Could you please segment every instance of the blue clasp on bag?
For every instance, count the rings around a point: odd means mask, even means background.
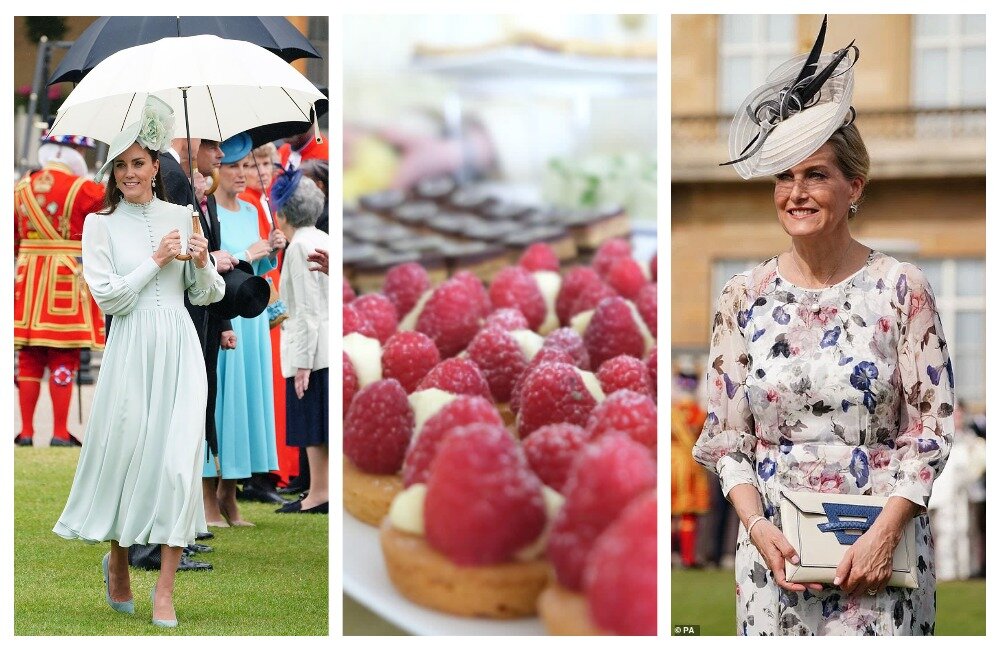
[[[865,532],[869,529],[883,508],[876,506],[866,506],[851,504],[824,503],[822,505],[829,521],[818,525],[819,530],[823,532],[833,532],[841,545],[851,545]],[[866,521],[850,520],[841,520],[840,517],[863,517]]]

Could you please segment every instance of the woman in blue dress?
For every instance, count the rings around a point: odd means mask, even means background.
[[[278,468],[273,400],[271,356],[268,318],[265,312],[255,318],[233,318],[232,326],[237,338],[237,348],[220,355],[217,374],[218,392],[216,415],[219,454],[217,466],[214,458],[208,458],[204,467],[204,495],[206,519],[210,526],[249,526],[254,524],[242,519],[236,499],[236,480],[250,477],[252,473],[273,471]],[[221,143],[223,152],[216,198],[222,249],[251,264],[256,274],[261,275],[275,268],[274,252],[287,244],[281,230],[274,229],[267,240],[259,237],[257,210],[250,204],[236,197],[246,188],[246,176],[253,163],[249,156],[252,146],[250,138],[245,134],[239,134]]]

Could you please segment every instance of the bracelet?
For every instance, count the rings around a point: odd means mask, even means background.
[[[761,521],[766,520],[766,516],[759,514],[752,516],[748,525],[747,530],[747,534],[748,538],[750,537],[752,530],[755,525]]]
[[[253,260],[249,251],[249,249],[245,249],[244,253],[245,253],[247,261],[251,263],[253,262]]]

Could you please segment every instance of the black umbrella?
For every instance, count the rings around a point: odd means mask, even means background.
[[[315,116],[311,112],[308,120],[281,122],[255,127],[245,131],[251,139],[252,145],[255,149],[265,143],[287,138],[304,133],[313,125],[314,121],[322,117],[328,112],[329,98],[328,88],[324,87],[316,87],[326,97],[315,102]]]
[[[49,81],[49,85],[60,82],[78,82],[99,63],[115,52],[134,46],[154,42],[167,37],[189,36],[209,34],[228,39],[245,41],[261,46],[288,62],[303,58],[322,58],[313,45],[285,17],[215,16],[180,17],[172,16],[149,17],[135,16],[98,17],[80,36],[68,50]]]

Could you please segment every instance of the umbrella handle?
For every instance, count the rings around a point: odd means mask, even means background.
[[[217,189],[219,185],[219,175],[217,169],[213,169],[211,175],[212,184],[205,192],[205,196],[212,196]]]
[[[201,227],[199,214],[192,209],[192,228],[194,233],[199,234],[204,234]],[[187,262],[193,258],[189,253],[175,255],[176,260]]]

